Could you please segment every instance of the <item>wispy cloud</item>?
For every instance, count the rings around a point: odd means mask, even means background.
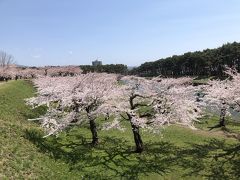
[[[71,51],[68,51],[68,54],[71,55],[73,54],[73,51],[69,50]]]

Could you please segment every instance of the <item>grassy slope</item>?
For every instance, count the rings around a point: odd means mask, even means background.
[[[232,156],[232,152],[226,155],[218,158],[215,156],[226,152],[238,148],[238,142],[217,131],[211,132],[200,130],[193,130],[178,126],[173,126],[163,129],[161,134],[157,134],[153,135],[146,132],[142,132],[145,145],[145,151],[141,155],[132,153],[134,144],[132,139],[132,135],[129,129],[124,132],[113,130],[100,132],[101,144],[96,148],[91,148],[88,144],[91,138],[88,128],[73,128],[67,133],[63,133],[57,138],[51,137],[47,139],[42,139],[42,133],[36,124],[25,121],[27,118],[31,118],[41,113],[41,109],[34,111],[30,110],[24,103],[23,99],[29,97],[33,96],[34,90],[29,83],[22,81],[4,83],[0,85],[0,142],[2,146],[0,150],[0,179],[10,177],[20,178],[24,179],[28,178],[51,179],[74,179],[89,178],[94,179],[114,179],[122,177],[132,179],[138,178],[143,179],[147,177],[150,179],[201,179],[204,177],[210,177],[218,179],[234,178],[238,178],[240,162],[239,155]],[[199,126],[204,129],[204,125]]]
[[[55,161],[45,154],[41,153],[35,145],[30,142],[25,137],[25,131],[28,129],[33,129],[38,130],[38,125],[30,123],[25,120],[29,117],[37,116],[38,112],[33,112],[25,105],[23,99],[29,97],[33,96],[34,91],[32,87],[28,82],[19,81],[15,82],[13,81],[5,84],[0,84],[0,142],[1,146],[0,153],[0,179],[9,177],[22,179],[31,178],[41,177],[43,179],[54,177],[56,178],[59,177],[68,177],[69,172],[68,167],[65,163]]]

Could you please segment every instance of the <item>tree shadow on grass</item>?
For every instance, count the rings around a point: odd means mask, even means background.
[[[25,137],[36,145],[41,152],[48,153],[53,158],[57,160],[62,160],[69,165],[70,171],[77,171],[82,172],[84,178],[97,179],[110,179],[114,178],[133,179],[138,179],[142,176],[147,176],[151,174],[155,174],[164,175],[172,171],[177,162],[178,158],[177,154],[178,148],[172,144],[167,142],[157,142],[159,143],[148,142],[145,146],[145,150],[142,154],[133,153],[133,148],[128,141],[124,141],[123,139],[115,137],[103,137],[100,144],[94,148],[88,143],[92,140],[87,139],[80,135],[77,135],[76,140],[71,141],[71,138],[66,141],[60,138],[53,138],[43,139],[42,134],[37,131],[29,130],[25,132]]]
[[[40,151],[46,153],[56,160],[61,160],[68,164],[70,171],[75,171],[82,172],[84,178],[89,179],[114,179],[118,178],[125,179],[140,179],[138,178],[154,174],[158,174],[162,176],[170,174],[176,170],[180,170],[183,178],[199,176],[209,179],[240,179],[240,144],[230,144],[222,140],[213,139],[202,144],[189,144],[185,148],[180,148],[168,142],[149,142],[145,143],[145,149],[143,153],[139,154],[133,153],[133,147],[129,142],[117,137],[102,137],[101,142],[98,146],[93,148],[89,143],[91,140],[77,134],[74,135],[68,134],[65,140],[61,137],[44,139],[42,138],[43,134],[33,130],[29,130],[25,132],[25,137],[36,145]]]
[[[193,174],[202,176],[208,179],[215,179],[219,180],[224,179],[222,180],[229,179],[240,179],[240,145],[235,143],[236,144],[229,144],[222,140],[213,139],[202,144],[190,144],[190,148],[181,150],[183,151],[178,152],[181,154],[182,158],[178,165],[188,170],[184,175],[185,177]]]

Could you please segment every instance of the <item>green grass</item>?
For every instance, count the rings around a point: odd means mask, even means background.
[[[134,144],[130,128],[123,132],[117,130],[103,131],[99,131],[100,142],[99,146],[93,148],[88,144],[91,140],[91,135],[89,129],[85,126],[81,128],[75,127],[61,134],[57,137],[42,138],[43,134],[37,123],[28,122],[27,119],[36,117],[43,113],[45,109],[40,108],[34,111],[25,105],[23,99],[34,95],[34,90],[31,84],[25,81],[11,81],[4,84],[0,84],[0,141],[1,145],[0,152],[0,179],[202,179],[206,178],[213,179],[239,179],[240,169],[239,142],[233,138],[229,138],[219,130],[215,130],[212,132],[207,131],[207,123],[198,124],[199,130],[194,130],[176,125],[164,128],[159,134],[154,134],[144,131],[141,132],[145,147],[143,154],[133,154]],[[235,124],[228,125],[235,133],[239,133],[239,126]],[[212,118],[208,123],[215,123],[216,119]]]
[[[198,77],[193,80],[193,84],[199,85],[203,85],[209,83],[207,82],[213,78],[214,77],[203,76],[204,77],[199,76],[201,77]]]
[[[203,85],[207,84],[210,80],[216,79],[220,79],[223,80],[227,78],[226,76],[221,77],[213,76],[199,76],[193,79],[193,84],[196,85]]]
[[[214,129],[210,132],[221,132],[229,135],[232,134],[239,134],[240,132],[240,121],[235,121],[233,120],[229,117],[227,117],[226,120],[226,127],[225,127],[221,129],[217,128],[218,129]],[[213,115],[210,116],[208,115],[202,119],[196,126],[198,128],[202,130],[208,131],[210,129],[207,127],[211,127],[218,124],[219,118],[219,116]]]
[[[40,114],[42,110],[38,108],[38,111],[33,111],[27,107],[24,103],[24,99],[30,97],[34,95],[34,90],[29,82],[21,81],[11,81],[0,85],[0,142],[1,146],[0,151],[0,179],[9,179],[7,178],[16,179],[33,179],[37,178],[44,179],[58,178],[63,179],[71,176],[71,172],[70,172],[67,164],[60,161],[56,161],[46,154],[43,154],[35,145],[25,138],[26,130],[34,130],[39,131],[39,125],[31,123],[26,120],[29,118],[36,117]]]

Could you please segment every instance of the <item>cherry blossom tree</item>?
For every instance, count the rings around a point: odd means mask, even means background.
[[[57,133],[74,124],[78,124],[85,120],[88,120],[90,125],[90,129],[92,133],[92,144],[94,145],[98,144],[98,137],[96,124],[95,120],[99,114],[105,114],[109,113],[111,108],[104,102],[110,97],[109,94],[115,89],[117,76],[110,74],[99,74],[93,73],[91,74],[82,75],[74,77],[51,77],[39,78],[33,81],[38,89],[38,96],[31,98],[27,100],[28,104],[33,106],[37,106],[46,104],[49,108],[47,113],[43,117],[36,119],[41,121],[43,126],[47,131],[47,136]]]
[[[148,103],[150,103],[151,96],[153,96],[153,91],[150,89],[151,85],[151,81],[143,78],[140,78],[132,76],[126,76],[121,79],[122,82],[120,86],[116,89],[115,89],[114,93],[111,98],[109,98],[110,102],[108,102],[111,106],[115,108],[116,118],[114,121],[106,126],[105,129],[114,128],[118,128],[122,127],[119,124],[122,119],[129,121],[133,134],[136,147],[136,152],[140,153],[141,152],[143,151],[143,142],[140,133],[140,127],[145,127],[148,121],[147,116],[149,116],[149,114],[148,113],[144,114],[140,114],[139,112],[140,108],[145,106],[149,106]]]
[[[12,64],[13,65],[9,65],[4,67],[0,67],[0,79],[3,80],[7,81],[11,79],[17,79],[17,77],[19,73],[19,69],[16,65]]]
[[[18,68],[18,72],[17,74],[19,78],[27,79],[31,79],[36,78],[40,76],[44,76],[44,70],[41,68],[33,67],[35,68],[31,67],[23,67],[25,68],[20,67]]]
[[[82,111],[86,117],[89,121],[90,125],[90,129],[92,133],[92,144],[97,146],[98,142],[98,138],[96,124],[95,120],[99,114],[109,114],[111,111],[111,106],[106,103],[109,99],[110,95],[114,91],[116,84],[116,78],[118,78],[114,75],[100,74],[89,74],[87,75],[83,75],[84,77],[83,81],[75,86],[73,90],[74,94],[73,93],[74,99],[75,109],[78,111]]]
[[[211,129],[209,130],[220,127],[225,127],[226,115],[231,115],[230,111],[228,110],[232,109],[239,112],[240,110],[240,91],[239,87],[240,81],[240,74],[234,69],[226,68],[225,74],[228,75],[228,78],[224,80],[213,80],[209,81],[208,85],[204,87],[205,93],[206,93],[205,100],[207,104],[211,107],[216,109],[220,109],[220,116],[219,123],[212,127],[208,127]]]
[[[156,122],[164,124],[171,124],[175,123],[185,125],[190,127],[194,129],[194,122],[198,120],[202,115],[202,110],[201,106],[204,105],[197,100],[197,94],[200,90],[202,88],[198,86],[192,86],[193,79],[188,77],[181,78],[160,78],[154,79],[155,83],[154,84],[154,89],[156,90],[156,94],[155,99],[153,103],[155,111],[157,112],[156,117]]]
[[[168,124],[172,124],[177,123],[189,126],[189,127],[194,128],[193,124],[201,115],[201,109],[196,99],[197,88],[189,85],[193,82],[191,78],[166,79],[162,79],[158,78],[152,80],[148,80],[144,78],[135,77],[131,76],[126,76],[121,79],[124,84],[116,90],[114,94],[109,103],[119,111],[120,117],[118,121],[114,120],[112,124],[105,128],[108,129],[115,126],[119,129],[119,123],[121,120],[121,118],[126,120],[130,122],[131,127],[133,134],[136,147],[136,152],[141,153],[143,150],[143,142],[140,133],[140,128],[144,128],[153,131],[159,130],[163,125]],[[142,107],[150,107],[155,111],[151,113],[147,112],[143,114],[139,113]]]

